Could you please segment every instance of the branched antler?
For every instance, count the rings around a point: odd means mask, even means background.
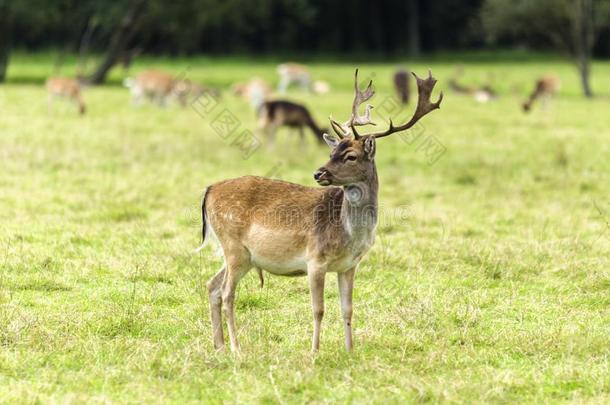
[[[437,101],[433,103],[430,99],[431,98],[431,94],[437,81],[436,79],[432,77],[431,71],[429,70],[428,78],[424,79],[419,78],[415,73],[412,73],[417,82],[418,92],[418,101],[416,109],[410,120],[404,124],[396,127],[393,124],[391,119],[389,123],[389,127],[386,131],[368,134],[366,134],[378,138],[388,136],[394,133],[406,130],[412,127],[424,116],[435,109],[439,109],[443,98],[443,93],[441,92]]]
[[[410,120],[404,124],[396,127],[393,124],[392,120],[390,120],[388,129],[384,131],[366,134],[368,136],[373,136],[377,138],[388,136],[394,133],[406,130],[412,127],[424,116],[435,109],[439,109],[444,94],[441,92],[437,101],[433,103],[430,99],[432,92],[437,81],[430,72],[426,79],[421,79],[414,73],[412,73],[416,80],[418,89],[418,101],[416,109]],[[341,138],[348,136],[353,136],[356,140],[360,137],[355,128],[356,126],[375,125],[371,120],[371,110],[373,106],[369,104],[366,105],[365,112],[362,116],[358,114],[358,109],[360,105],[371,98],[374,94],[371,80],[364,91],[360,90],[358,84],[358,69],[356,69],[354,79],[355,96],[352,107],[352,113],[350,119],[342,124],[331,118],[330,119],[331,126],[337,135]]]
[[[354,77],[354,86],[355,94],[353,103],[351,116],[349,120],[342,124],[333,119],[330,119],[331,125],[337,135],[342,138],[351,134],[357,139],[358,135],[354,127],[356,126],[377,125],[371,121],[371,110],[373,106],[369,104],[366,105],[364,115],[359,115],[358,110],[360,105],[373,97],[374,93],[372,86],[372,80],[370,80],[365,90],[363,91],[359,89],[358,78],[358,69],[356,69]]]

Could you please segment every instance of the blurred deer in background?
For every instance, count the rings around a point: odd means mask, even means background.
[[[46,80],[46,85],[48,96],[48,113],[51,114],[52,110],[52,104],[56,98],[61,98],[76,104],[78,108],[79,114],[83,115],[86,111],[86,106],[81,94],[81,85],[78,79],[58,77],[51,77]]]
[[[410,95],[410,86],[409,79],[410,81],[410,76],[406,70],[399,70],[394,73],[393,77],[393,81],[396,93],[400,102],[404,105],[408,104]]]
[[[558,76],[549,74],[543,76],[539,79],[536,82],[534,90],[526,101],[522,105],[524,112],[529,112],[536,100],[541,99],[543,108],[547,107],[550,99],[556,94],[560,87],[561,83]]]
[[[264,102],[269,98],[273,91],[270,85],[265,80],[258,77],[254,77],[245,83],[237,83],[232,86],[232,90],[233,94],[240,97],[249,103],[252,108],[257,112]]]
[[[450,89],[459,94],[470,96],[474,98],[476,102],[482,103],[486,103],[493,100],[497,97],[497,93],[492,89],[491,84],[487,84],[479,88],[466,86],[458,82],[458,77],[463,76],[463,67],[461,65],[457,67],[453,77],[448,82]]]
[[[175,83],[173,75],[168,73],[155,70],[150,70],[139,73],[134,79],[128,78],[124,80],[125,87],[129,88],[132,96],[133,105],[140,105],[143,97],[144,97],[162,107],[166,106],[168,100],[171,95]]]
[[[312,351],[319,350],[321,324],[324,313],[324,289],[326,272],[337,272],[346,348],[352,350],[352,296],[354,277],[358,264],[374,242],[378,211],[378,180],[375,160],[376,140],[410,128],[427,114],[441,106],[442,92],[437,102],[431,102],[430,97],[436,82],[430,73],[427,79],[416,78],[418,90],[418,103],[412,118],[401,126],[394,126],[391,120],[387,130],[361,135],[356,130],[356,126],[372,124],[370,117],[358,115],[358,107],[373,96],[372,81],[364,91],[358,88],[357,70],[354,78],[355,90],[351,118],[343,125],[331,120],[336,136],[323,135],[325,140],[332,150],[330,160],[314,173],[314,178],[323,188],[311,187],[260,177],[246,176],[213,184],[206,189],[202,203],[203,233],[204,244],[208,234],[218,240],[224,256],[224,266],[206,283],[209,295],[214,347],[220,350],[224,345],[222,318],[223,311],[226,319],[232,352],[238,351],[239,347],[235,317],[235,293],[238,282],[252,268],[262,269],[275,275],[290,276],[307,276],[310,285],[313,320]]]
[[[316,123],[308,109],[303,105],[283,100],[277,100],[273,101],[265,101],[258,112],[259,119],[258,124],[259,129],[273,142],[277,131],[279,127],[284,126],[298,129],[302,143],[304,143],[304,127],[308,127],[312,132],[320,143],[324,143],[323,134],[327,129],[321,129]]]
[[[220,90],[194,83],[187,79],[183,79],[175,81],[172,90],[172,95],[181,107],[185,107],[203,95],[209,95],[215,99],[220,99],[221,95]]]
[[[285,94],[290,85],[295,84],[305,90],[311,90],[311,77],[309,71],[306,66],[295,63],[284,63],[277,66],[277,71],[280,78],[278,86],[278,90],[281,94]]]

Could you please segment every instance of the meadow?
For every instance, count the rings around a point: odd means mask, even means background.
[[[6,84],[0,85],[0,399],[4,403],[295,403],[432,402],[471,403],[575,402],[608,403],[610,392],[610,62],[594,63],[593,86],[601,95],[592,101],[581,98],[575,67],[554,58],[513,61],[465,61],[465,82],[484,83],[491,72],[501,97],[485,106],[446,89],[456,63],[441,58],[407,64],[422,76],[430,67],[446,95],[441,109],[424,118],[418,137],[392,136],[377,143],[381,214],[376,243],[357,270],[354,297],[354,353],[345,353],[335,276],[328,275],[321,350],[316,356],[309,351],[312,326],[307,279],[268,276],[262,290],[253,271],[239,284],[237,318],[243,354],[239,357],[212,349],[205,282],[222,266],[210,248],[193,254],[201,239],[200,197],[207,184],[247,174],[266,175],[314,187],[313,172],[327,160],[329,150],[310,139],[304,147],[290,130],[281,130],[273,148],[261,138],[262,146],[246,154],[234,135],[255,128],[256,118],[248,105],[228,92],[231,84],[257,74],[276,84],[275,60],[235,58],[137,59],[131,73],[154,66],[224,90],[214,114],[202,115],[193,108],[132,106],[120,69],[113,70],[109,85],[84,90],[89,114],[80,118],[71,105],[56,104],[54,114],[48,115],[43,80],[54,71],[50,56],[18,54],[12,60]],[[293,90],[287,97],[307,103],[319,123],[326,125],[328,116],[346,119],[351,108],[353,68],[360,66],[362,78],[373,77],[378,93],[373,104],[392,95],[391,75],[398,63],[345,62],[310,62],[314,77],[331,83],[331,94],[320,96]],[[539,75],[550,71],[561,75],[562,89],[549,108],[524,115],[519,107]],[[227,109],[239,122],[235,134],[217,133],[213,123],[217,112]],[[445,151],[432,159],[422,143],[431,139]],[[75,72],[70,58],[61,73]]]

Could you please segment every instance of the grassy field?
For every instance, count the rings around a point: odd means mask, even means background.
[[[381,216],[376,244],[357,272],[354,302],[355,352],[345,354],[335,277],[328,276],[321,353],[310,354],[311,315],[306,279],[268,277],[262,291],[254,273],[247,276],[238,289],[237,317],[243,351],[241,358],[213,351],[204,283],[222,264],[207,248],[200,256],[192,253],[200,242],[200,197],[206,184],[246,174],[267,175],[313,186],[312,172],[327,160],[328,149],[310,142],[303,150],[292,132],[283,130],[275,147],[264,144],[246,158],[233,135],[217,134],[213,124],[216,113],[227,108],[239,121],[237,133],[256,126],[250,107],[226,91],[232,83],[258,74],[275,83],[274,62],[225,59],[141,60],[132,69],[133,73],[153,65],[226,90],[214,113],[202,116],[190,108],[131,107],[127,90],[115,84],[85,90],[89,114],[79,118],[71,106],[58,104],[54,115],[47,115],[43,79],[53,71],[51,58],[17,54],[9,71],[9,83],[0,86],[0,397],[1,402],[116,403],[199,402],[411,402],[610,402],[610,98],[603,96],[589,102],[581,98],[574,67],[559,61],[467,63],[465,81],[483,83],[492,72],[501,98],[485,106],[447,91],[442,109],[425,118],[420,139],[392,137],[378,141]],[[350,110],[354,62],[311,64],[314,77],[331,82],[332,94],[318,97],[294,90],[289,96],[310,106],[320,123],[330,115],[344,119]],[[518,107],[540,73],[557,72],[563,80],[561,93],[548,110],[524,115]],[[379,102],[392,94],[390,76],[396,64],[360,64],[361,76],[375,79]],[[436,60],[408,65],[422,75],[429,66],[444,89],[455,65]],[[610,63],[595,63],[593,87],[610,94]],[[431,139],[446,150],[432,159],[423,144]],[[122,71],[112,72],[112,83],[121,82]]]

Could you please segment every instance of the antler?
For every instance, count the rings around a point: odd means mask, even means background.
[[[415,73],[412,73],[417,82],[418,92],[418,101],[416,109],[410,120],[404,124],[397,127],[393,126],[392,119],[389,123],[389,127],[386,131],[368,134],[367,135],[379,138],[391,135],[393,133],[406,130],[412,127],[424,116],[435,109],[439,109],[444,94],[441,92],[437,101],[433,103],[430,100],[431,94],[437,81],[436,79],[432,77],[431,71],[429,70],[428,78],[424,79],[419,78]]]
[[[354,126],[373,125],[377,125],[371,121],[371,110],[373,106],[369,104],[366,105],[364,115],[359,115],[358,110],[361,104],[373,97],[374,93],[372,86],[372,80],[370,80],[365,90],[361,91],[358,84],[358,69],[356,69],[354,77],[354,86],[355,94],[353,103],[351,116],[349,120],[342,124],[331,118],[330,120],[332,128],[338,136],[342,138],[349,135],[351,129],[351,132],[356,139],[359,136],[355,130]]]

